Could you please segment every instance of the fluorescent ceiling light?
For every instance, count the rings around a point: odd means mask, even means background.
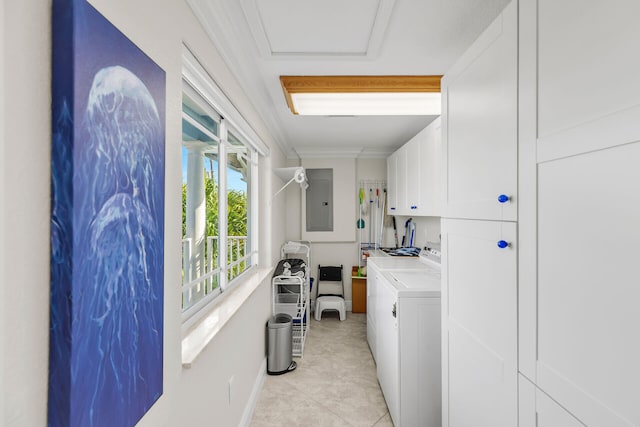
[[[294,114],[305,115],[323,115],[327,116],[356,115],[439,115],[441,110],[440,105],[440,84],[441,76],[281,76],[280,79],[288,106]]]
[[[298,115],[322,115],[326,116],[337,115],[441,115],[441,93],[305,93],[292,95],[292,100]]]

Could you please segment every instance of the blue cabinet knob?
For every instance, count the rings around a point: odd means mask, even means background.
[[[505,203],[509,201],[510,199],[510,197],[504,194],[502,194],[498,196],[498,202],[501,203]]]
[[[413,205],[415,206],[411,206],[411,209],[417,209],[417,206]]]
[[[497,246],[502,249],[503,249],[509,246],[509,243],[504,240],[500,240],[497,242]]]
[[[390,210],[394,210],[397,208],[394,207],[390,207]]]

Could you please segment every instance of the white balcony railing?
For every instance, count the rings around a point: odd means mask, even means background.
[[[182,284],[183,298],[183,312],[213,293],[220,293],[219,284],[219,274],[222,270],[219,264],[218,236],[207,236],[204,252],[199,258],[195,252],[193,239],[185,237],[182,241],[182,262],[183,280]],[[224,269],[227,273],[227,281],[230,281],[244,271],[248,266],[249,254],[247,250],[247,236],[227,236],[227,255],[228,261]]]
[[[247,268],[246,261],[248,255],[247,250],[247,236],[228,236],[227,241],[228,267],[228,276],[229,280],[235,278]]]

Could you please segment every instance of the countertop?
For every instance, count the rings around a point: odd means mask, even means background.
[[[370,257],[367,263],[371,263],[397,291],[399,297],[440,297],[441,289],[440,271],[417,258],[387,257]]]
[[[430,268],[417,257],[390,257],[385,254],[385,256],[377,257],[372,257],[370,256],[367,262],[375,265],[378,270],[426,270]]]

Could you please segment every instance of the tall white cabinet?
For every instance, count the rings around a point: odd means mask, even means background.
[[[640,427],[640,269],[640,86],[640,25],[640,1],[628,0],[576,2],[565,0],[520,0],[509,5],[443,78],[443,155],[446,172],[443,223],[443,426],[540,427]]]
[[[520,404],[520,425],[632,427],[640,425],[640,275],[637,265],[640,258],[640,135],[640,28],[637,24],[640,4],[637,0],[594,0],[579,3],[553,0],[520,0],[520,241],[520,317],[519,322],[521,387]]]
[[[518,421],[517,261],[518,239],[517,232],[518,98],[517,3],[511,3],[462,56],[442,80],[443,112],[442,118],[443,156],[445,168],[445,188],[442,226],[443,264],[442,279],[443,427],[515,427]]]

